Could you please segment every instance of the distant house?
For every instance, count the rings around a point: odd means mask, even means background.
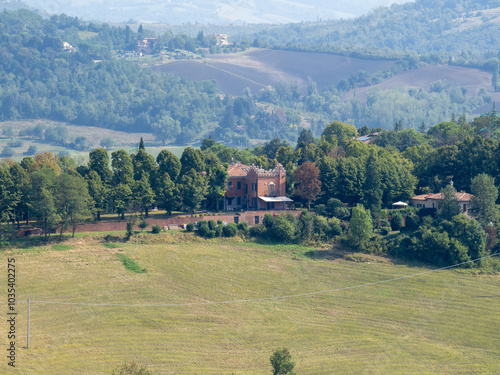
[[[436,209],[436,213],[440,211],[439,204],[443,197],[441,192],[436,194],[428,194],[418,195],[410,199],[410,204],[417,208],[421,208]],[[460,208],[463,213],[467,213],[471,201],[472,195],[468,193],[462,192],[457,192],[456,195]]]
[[[143,53],[142,52],[132,51],[126,51],[125,53],[125,57],[129,58],[142,57]]]
[[[158,38],[145,38],[141,40],[138,40],[138,49],[143,51],[146,54],[151,54],[155,46],[158,42]]]
[[[229,44],[228,39],[228,35],[226,34],[215,34],[216,42],[217,45],[222,46],[228,46]]]
[[[63,42],[63,48],[64,52],[76,52],[76,48],[72,46],[72,45],[67,42]]]
[[[258,210],[287,209],[287,204],[294,201],[285,196],[286,188],[286,171],[280,163],[272,170],[265,170],[253,165],[251,166],[244,165],[237,162],[230,165],[228,169],[228,177],[225,197],[224,198],[224,210],[247,209]]]

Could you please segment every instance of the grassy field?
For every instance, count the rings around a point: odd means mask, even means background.
[[[73,302],[91,305],[61,305],[32,302],[30,349],[25,349],[26,303],[18,303],[17,329],[19,333],[16,369],[7,372],[14,374],[109,374],[118,364],[133,360],[160,374],[271,374],[269,357],[277,347],[288,347],[295,361],[298,374],[500,374],[500,313],[499,276],[474,276],[465,271],[445,270],[382,284],[302,297],[221,304],[200,304],[208,302],[276,297],[344,288],[414,274],[429,270],[418,265],[395,263],[385,258],[364,255],[346,256],[342,253],[293,245],[267,245],[220,239],[205,241],[183,232],[157,235],[137,235],[128,243],[107,243],[102,236],[84,236],[54,245],[27,247],[3,251],[0,256],[6,270],[8,257],[16,260],[18,300]],[[145,273],[136,273],[126,269],[121,260],[125,257],[134,261]],[[2,334],[3,346],[7,349],[6,334]],[[6,358],[0,372],[7,373]]]
[[[67,123],[57,122],[46,120],[18,120],[12,121],[0,122],[0,135],[4,127],[13,127],[15,135],[12,139],[4,136],[0,136],[0,154],[6,146],[7,147],[12,140],[18,140],[22,141],[22,146],[13,148],[15,155],[11,158],[18,162],[25,156],[30,146],[36,146],[37,153],[46,152],[67,152],[79,163],[85,163],[88,159],[89,151],[80,151],[58,145],[42,140],[18,136],[20,130],[40,124],[50,127],[61,125],[67,126],[68,130],[68,142],[73,140],[79,136],[85,137],[89,144],[89,149],[99,148],[101,140],[107,138],[111,138],[115,142],[114,146],[109,149],[110,153],[119,149],[124,149],[128,152],[137,152],[137,148],[141,137],[143,138],[148,152],[155,157],[164,149],[167,149],[180,158],[186,146],[158,146],[153,134],[149,133],[129,133],[107,129],[85,126],[68,125]],[[149,146],[154,143],[156,146]],[[5,156],[0,155],[0,158]]]

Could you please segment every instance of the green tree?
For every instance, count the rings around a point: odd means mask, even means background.
[[[339,144],[340,146],[345,144],[356,136],[357,136],[357,131],[355,126],[350,124],[346,124],[339,121],[335,121],[328,125],[327,125],[322,134],[322,137],[325,137],[326,141],[327,141],[333,145]]]
[[[358,205],[353,208],[349,228],[349,233],[348,237],[350,242],[353,247],[362,249],[371,236],[373,229],[373,224],[370,212],[370,210],[366,210],[362,205]]]
[[[287,348],[276,349],[270,358],[270,361],[273,368],[273,375],[292,375],[296,373],[293,370],[296,364],[292,361],[292,357]]]
[[[112,181],[114,186],[119,186],[117,185],[123,184],[127,185],[132,183],[134,175],[133,163],[131,158],[129,154],[124,150],[118,150],[112,153],[112,164],[113,176]]]
[[[486,227],[490,222],[495,223],[499,220],[499,212],[495,202],[498,198],[498,189],[494,183],[494,178],[484,173],[478,175],[472,180],[471,187],[472,197],[469,211],[472,216],[476,218],[483,227]]]
[[[154,157],[146,152],[142,143],[142,148],[140,147],[137,154],[133,158],[134,178],[136,181],[140,180],[144,177],[150,179],[153,175],[156,169],[156,165]]]
[[[226,190],[226,185],[228,174],[226,170],[220,167],[211,172],[208,178],[208,192],[207,196],[211,202],[211,207],[218,211],[219,209],[219,201],[224,197]]]
[[[207,192],[207,186],[206,181],[203,175],[196,174],[196,170],[192,169],[181,176],[179,187],[180,196],[183,206],[185,210],[192,213],[199,208],[204,197]]]
[[[190,147],[184,148],[184,150],[180,159],[181,165],[181,173],[180,171],[181,176],[187,173],[192,169],[196,172],[201,172],[205,169],[204,162],[204,156],[200,150],[196,150]]]
[[[101,178],[97,172],[92,170],[85,177],[88,187],[88,191],[93,200],[95,204],[95,210],[97,217],[97,219],[99,222],[101,213],[106,209],[108,198],[109,192],[109,188],[102,182]]]
[[[158,154],[156,161],[158,165],[158,171],[161,176],[165,173],[167,173],[172,181],[176,181],[181,169],[181,163],[177,157],[171,152],[165,149]]]
[[[94,150],[90,151],[89,156],[89,161],[88,165],[90,170],[94,171],[98,174],[100,178],[103,183],[109,183],[111,180],[112,173],[109,167],[109,156],[107,151],[103,148],[99,148]]]
[[[164,207],[167,211],[168,216],[170,216],[173,210],[179,206],[179,194],[178,189],[176,185],[171,179],[169,173],[164,173],[161,178],[157,178],[155,185],[155,192],[157,200],[162,207]]]
[[[111,138],[109,137],[105,137],[107,138],[103,138],[100,142],[100,146],[101,146],[107,150],[108,150],[111,148],[115,145],[115,141]]]
[[[124,215],[129,205],[130,200],[132,196],[132,191],[129,185],[125,184],[117,184],[111,191],[111,196],[112,204],[117,213],[121,219],[124,219]]]
[[[456,195],[457,191],[451,184],[447,184],[441,191],[442,197],[439,201],[438,205],[440,210],[439,216],[446,220],[451,220],[452,218],[460,213],[460,208],[458,200]]]
[[[370,210],[374,223],[378,224],[380,218],[383,192],[381,186],[381,174],[377,159],[373,152],[372,152],[367,162],[366,167],[364,191],[362,202],[365,207]]]
[[[21,197],[18,195],[13,197],[12,191],[14,186],[11,174],[7,165],[0,165],[0,222],[7,222],[13,217],[14,209],[18,202]]]
[[[61,238],[64,230],[70,227],[72,228],[72,235],[73,237],[78,224],[82,223],[91,216],[94,204],[88,190],[87,185],[82,177],[67,173],[62,173],[58,178],[56,196],[57,200],[56,201],[57,212],[60,218],[60,234]]]
[[[138,202],[140,209],[142,214],[143,209],[147,218],[149,215],[149,208],[154,201],[155,195],[152,189],[148,178],[144,174],[141,179],[136,181],[132,185],[133,199]]]

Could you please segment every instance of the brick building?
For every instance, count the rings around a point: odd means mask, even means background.
[[[270,170],[261,169],[253,165],[249,166],[237,162],[230,165],[228,169],[228,177],[225,197],[224,198],[224,210],[230,210],[241,209],[260,210],[287,209],[287,204],[294,201],[285,196],[286,190],[286,172],[282,165],[278,164],[274,169]]]

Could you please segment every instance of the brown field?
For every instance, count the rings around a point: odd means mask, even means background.
[[[160,72],[172,72],[185,78],[194,80],[213,79],[217,81],[224,92],[233,95],[240,95],[247,86],[255,93],[262,88],[269,85],[273,85],[281,81],[288,82],[295,81],[302,90],[306,90],[309,78],[317,83],[319,89],[335,85],[342,79],[347,79],[352,74],[362,70],[372,73],[389,68],[395,62],[384,60],[366,60],[328,54],[284,51],[263,49],[253,49],[243,53],[224,55],[210,55],[203,64],[191,61],[179,61],[162,65],[154,69]]]
[[[351,90],[343,96],[344,99],[350,99],[355,93],[357,98],[362,102],[366,102],[367,93],[374,89],[388,90],[398,88],[414,88],[427,90],[433,82],[440,80],[445,80],[453,82],[457,85],[466,88],[469,95],[474,95],[478,93],[480,89],[484,87],[487,91],[492,92],[493,88],[491,82],[491,74],[478,69],[444,65],[439,65],[435,66],[427,66],[422,68],[399,74],[376,85]]]

